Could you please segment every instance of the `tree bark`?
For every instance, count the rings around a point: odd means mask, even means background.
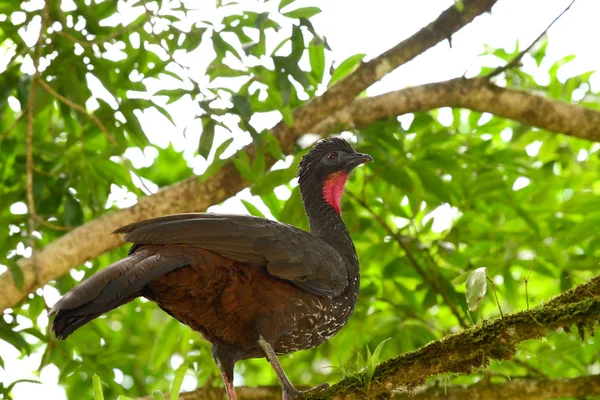
[[[411,393],[395,393],[393,397],[396,400],[501,400],[509,399],[516,400],[545,400],[568,397],[585,397],[600,394],[600,375],[593,375],[573,378],[561,378],[553,379],[544,377],[515,379],[501,383],[491,383],[485,380],[469,386],[441,386],[437,385],[417,390]],[[249,400],[257,399],[264,400],[281,400],[281,391],[279,387],[271,386],[267,387],[237,387],[236,391],[240,399]],[[180,400],[222,400],[226,398],[224,389],[209,388],[211,389],[199,389],[178,395]],[[145,396],[136,400],[154,400],[154,396]]]
[[[517,379],[502,383],[489,384],[484,381],[470,386],[433,387],[417,393],[413,396],[409,394],[403,394],[394,399],[431,400],[441,399],[446,400],[502,400],[506,399],[523,400],[541,400],[570,397],[582,398],[588,396],[600,394],[600,375],[593,375],[573,378],[559,378],[555,379],[545,378]]]
[[[600,319],[600,299],[597,295],[600,291],[600,275],[591,280],[553,298],[547,304],[528,310],[485,321],[468,329],[440,338],[416,350],[391,359],[378,365],[370,383],[360,377],[347,378],[318,394],[307,396],[306,399],[352,399],[359,395],[375,397],[399,388],[410,391],[422,385],[428,377],[448,372],[470,374],[472,370],[487,367],[491,360],[510,360],[516,352],[516,345],[526,340],[542,338],[551,332],[560,328],[570,333],[570,327],[575,326],[582,340],[586,333],[593,334],[593,329]]]
[[[110,235],[114,229],[128,223],[172,213],[201,211],[234,195],[249,184],[239,173],[232,163],[228,163],[213,176],[202,182],[196,176],[162,189],[158,193],[142,199],[133,207],[112,212],[76,228],[35,253],[34,258],[18,260],[18,266],[23,270],[24,282],[22,289],[16,286],[9,271],[0,275],[0,311],[16,304],[31,291],[86,261],[123,244],[118,238]],[[291,128],[281,122],[270,131],[278,139],[286,154],[291,151],[296,140],[321,120],[347,105],[364,90],[387,74],[441,41],[448,38],[479,15],[490,10],[496,0],[464,0],[462,11],[453,5],[442,13],[436,20],[409,38],[372,60],[363,64],[353,73],[336,84],[321,96],[297,108],[294,112],[294,124]],[[251,156],[257,151],[253,145],[243,149]],[[273,165],[274,160],[269,160],[267,166]]]
[[[359,99],[317,124],[314,129],[315,133],[326,134],[353,127],[364,127],[376,121],[408,113],[426,111],[442,107],[459,107],[481,112],[488,112],[494,115],[507,118],[540,128],[592,141],[600,141],[600,112],[573,104],[569,104],[532,93],[499,87],[485,78],[477,78],[471,79],[460,78],[447,81],[408,88],[373,97]]]

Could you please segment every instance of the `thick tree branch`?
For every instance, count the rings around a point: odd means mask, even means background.
[[[471,386],[453,386],[447,387],[439,386],[420,391],[413,396],[406,394],[394,397],[397,399],[428,400],[442,399],[447,400],[502,400],[506,399],[523,400],[541,400],[570,397],[582,397],[600,394],[600,375],[592,375],[573,378],[565,378],[551,379],[547,378],[517,379],[503,383],[489,384],[484,381]]]
[[[424,388],[413,393],[396,393],[393,399],[398,400],[498,400],[510,399],[517,400],[544,400],[568,397],[583,397],[600,394],[600,375],[592,375],[573,378],[561,378],[555,379],[545,378],[515,379],[502,383],[490,383],[485,380],[470,386],[436,386]],[[235,389],[241,399],[281,400],[281,389],[277,387],[241,387]],[[179,400],[213,400],[226,398],[223,389],[199,389],[194,391],[180,394]],[[153,400],[153,396],[146,396],[137,400]]]
[[[370,61],[362,64],[355,72],[342,80],[329,89],[321,96],[314,99],[304,106],[297,109],[294,113],[294,120],[295,124],[293,128],[286,128],[282,121],[273,129],[277,132],[281,132],[283,137],[286,137],[285,131],[292,135],[299,132],[305,132],[334,112],[341,109],[371,85],[398,67],[411,60],[427,49],[448,38],[483,12],[490,11],[496,0],[469,0],[463,2],[464,9],[460,12],[457,7],[453,5],[443,12],[436,20],[413,35],[409,38]]]
[[[119,238],[110,235],[111,230],[131,222],[172,213],[201,211],[234,195],[249,184],[238,172],[230,162],[209,179],[202,182],[194,177],[166,188],[151,196],[141,199],[138,204],[128,209],[112,212],[77,228],[37,252],[37,266],[39,283],[43,284],[60,276],[80,264],[122,244]],[[320,97],[312,100],[294,111],[294,127],[287,127],[282,121],[270,131],[280,142],[285,152],[289,153],[297,139],[324,118],[347,105],[359,94],[368,87],[399,66],[409,61],[432,46],[449,37],[479,15],[490,10],[496,0],[464,0],[462,12],[453,5],[445,11],[433,22],[409,38],[378,57],[362,65],[352,74],[336,84]],[[24,290],[18,289],[8,271],[0,276],[0,311],[17,304],[29,292],[35,288],[31,259],[20,259],[18,263],[24,273]],[[243,150],[250,155],[255,154],[255,147],[249,146]],[[272,165],[275,160],[270,160],[268,166]]]
[[[516,352],[516,345],[526,340],[538,339],[559,328],[577,326],[582,337],[585,331],[591,332],[600,317],[600,298],[594,294],[600,292],[600,277],[596,277],[588,282],[555,297],[546,304],[535,308],[492,320],[487,320],[473,327],[434,341],[419,349],[399,356],[382,363],[376,368],[372,384],[366,385],[356,377],[346,378],[322,393],[306,398],[317,399],[351,399],[360,394],[374,396],[399,388],[411,390],[423,384],[426,378],[443,373],[472,373],[473,369],[486,367],[491,360],[507,360],[513,357]]]
[[[600,112],[580,106],[562,102],[531,93],[513,89],[502,88],[482,78],[469,79],[459,78],[452,80],[408,88],[373,97],[355,100],[353,103],[322,121],[312,130],[316,133],[323,134],[337,132],[354,126],[363,127],[375,122],[406,113],[426,111],[441,107],[459,107],[481,112],[488,112],[494,115],[511,119],[540,128],[592,141],[600,141]]]

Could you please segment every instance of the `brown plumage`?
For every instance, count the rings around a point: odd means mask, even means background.
[[[53,308],[52,314],[57,314],[52,327],[57,337],[64,339],[81,326],[98,316],[138,297],[145,297],[153,301],[169,314],[198,332],[213,345],[213,355],[222,374],[229,397],[235,399],[233,384],[233,366],[238,360],[266,356],[281,382],[284,398],[293,398],[300,394],[290,383],[275,356],[315,347],[337,333],[350,317],[356,302],[359,284],[358,261],[354,247],[339,213],[339,203],[345,181],[350,171],[359,164],[371,160],[370,156],[358,153],[345,141],[336,138],[319,142],[302,160],[299,170],[300,189],[311,227],[311,234],[286,224],[250,216],[210,214],[179,214],[138,222],[118,229],[115,233],[124,234],[124,240],[134,243],[128,257],[100,271],[67,293]]]

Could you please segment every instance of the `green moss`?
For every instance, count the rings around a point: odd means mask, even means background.
[[[370,398],[379,398],[392,389],[401,388],[411,390],[424,383],[428,377],[443,373],[470,373],[475,369],[487,367],[491,360],[510,360],[516,352],[516,345],[526,340],[535,339],[545,336],[548,332],[564,327],[576,326],[583,340],[586,332],[593,334],[594,328],[600,317],[600,300],[577,288],[565,293],[562,299],[560,295],[547,304],[528,311],[524,311],[492,320],[486,320],[479,324],[463,331],[440,338],[415,351],[404,354],[377,365],[372,381],[367,382],[360,375],[348,377],[324,391],[307,395],[303,399],[319,399],[342,398],[348,395],[361,394]]]

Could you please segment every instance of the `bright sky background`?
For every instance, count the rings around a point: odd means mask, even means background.
[[[571,2],[563,0],[499,0],[491,15],[483,15],[452,37],[452,47],[445,41],[389,75],[367,90],[368,95],[375,95],[409,86],[449,79],[463,75],[466,71],[468,76],[475,74],[482,61],[478,56],[483,50],[485,44],[512,52],[517,39],[523,49]],[[329,0],[320,4],[323,12],[312,20],[317,31],[325,36],[333,52],[333,60],[338,63],[353,54],[366,53],[369,60],[409,36],[436,18],[440,12],[452,4],[452,0]],[[578,58],[560,70],[559,77],[563,80],[570,76],[591,70],[600,70],[600,56],[598,52],[598,17],[600,13],[600,2],[596,0],[577,0],[575,4],[549,32],[548,56],[539,70],[529,58],[524,59],[524,69],[544,83],[545,73],[553,62],[572,53]],[[183,135],[184,126],[194,117],[193,104],[178,105],[174,111],[177,127],[152,114],[145,114],[143,125],[153,143],[164,148],[170,141],[178,151],[184,150],[190,166],[200,173],[206,162],[194,156],[198,136],[188,135],[187,140]],[[16,400],[38,399],[66,399],[64,390],[57,385],[58,371],[55,366],[46,366],[41,374],[42,385],[24,383],[17,385],[13,392]],[[39,364],[42,354],[42,350],[25,359],[18,359],[19,352],[0,340],[0,352],[7,366],[0,376],[0,380],[6,384],[20,378],[37,378],[33,372]],[[222,206],[212,207],[210,211],[245,212],[238,198],[250,199],[252,195],[246,190]],[[135,196],[115,187],[110,200],[122,207],[135,204]],[[127,155],[135,165],[149,164],[155,156],[148,150],[144,155],[139,151],[130,151]],[[434,216],[441,229],[449,223],[448,207]],[[59,296],[55,289],[46,287],[43,293],[51,306]],[[256,122],[268,128],[278,122],[278,115],[272,115]],[[187,377],[182,390],[195,389],[195,379]],[[600,75],[596,73],[591,80],[594,91],[600,90]],[[299,0],[287,8],[294,9],[297,5],[316,4],[303,0]],[[48,323],[44,312],[39,322],[42,326]],[[171,360],[178,365],[181,360]],[[206,4],[215,2],[204,0]],[[237,384],[242,382],[236,377]]]

